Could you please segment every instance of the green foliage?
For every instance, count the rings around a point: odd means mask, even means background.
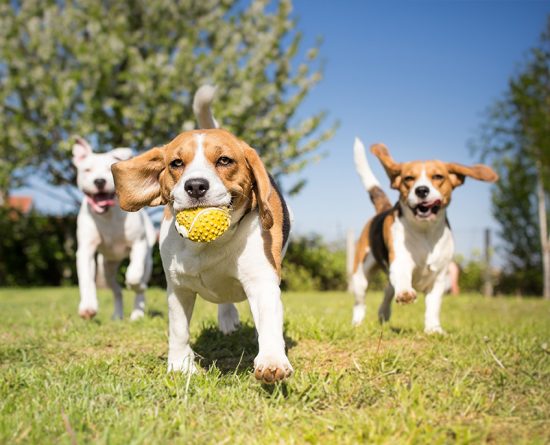
[[[41,215],[34,213],[23,215],[14,210],[10,210],[0,207],[0,273],[0,286],[33,286],[70,284],[76,282],[76,260],[75,256],[76,246],[75,234],[76,230],[76,218],[72,216],[58,217]]]
[[[474,148],[486,160],[491,160],[501,179],[492,188],[492,206],[493,214],[501,226],[500,234],[507,260],[506,271],[508,278],[516,277],[517,281],[515,287],[525,293],[540,293],[542,285],[542,260],[536,190],[537,178],[541,178],[544,186],[545,199],[548,203],[550,193],[550,15],[539,45],[531,50],[528,60],[509,81],[508,88],[502,99],[496,102],[489,113]]]
[[[333,129],[319,131],[326,116],[321,112],[300,120],[295,115],[299,104],[321,78],[317,63],[318,47],[303,52],[300,46],[301,36],[291,15],[291,0],[253,0],[242,2],[235,0],[105,0],[71,0],[62,2],[51,0],[16,0],[0,3],[0,129],[0,192],[24,183],[26,167],[39,170],[51,184],[73,183],[73,172],[68,166],[72,135],[79,134],[88,138],[103,151],[120,145],[133,146],[139,150],[166,143],[183,129],[195,127],[191,106],[192,96],[200,85],[209,82],[219,86],[214,111],[224,127],[241,137],[257,149],[275,176],[299,171],[311,160],[319,144],[333,134]]]
[[[343,290],[347,288],[346,267],[346,255],[345,250],[329,246],[320,235],[305,236],[295,237],[291,240],[283,262],[283,273],[282,288],[295,291],[314,290]]]
[[[455,262],[459,265],[460,270],[459,279],[459,287],[462,292],[472,292],[479,293],[482,291],[484,280],[485,265],[478,251],[474,253],[468,261],[461,257],[455,258]]]
[[[253,357],[257,352],[257,342],[247,303],[238,303],[243,328],[227,337],[216,330],[216,307],[198,298],[191,327],[191,345],[199,355],[201,373],[192,377],[166,371],[166,335],[167,309],[164,291],[153,289],[148,292],[148,309],[152,315],[136,323],[111,321],[112,297],[108,291],[99,291],[100,309],[97,320],[88,323],[77,317],[78,291],[75,287],[25,290],[0,288],[0,444],[83,443],[114,444],[234,444],[321,444],[541,444],[548,443],[550,402],[548,395],[550,360],[548,315],[550,303],[539,299],[485,299],[476,294],[443,299],[442,323],[449,335],[429,336],[422,334],[424,304],[394,305],[391,324],[379,327],[376,311],[382,295],[367,299],[367,318],[360,328],[351,327],[352,297],[342,292],[284,293],[286,346],[296,374],[284,385],[261,387],[251,375]],[[131,292],[124,292],[126,317],[132,309]]]

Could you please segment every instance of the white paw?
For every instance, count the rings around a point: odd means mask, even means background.
[[[358,326],[361,324],[365,317],[366,309],[365,305],[355,305],[353,308],[352,325],[354,326]]]
[[[144,316],[145,315],[143,310],[141,309],[134,309],[131,314],[130,316],[130,320],[132,321],[136,321],[143,318]]]
[[[194,362],[194,355],[193,353],[178,357],[168,357],[168,372],[181,372],[187,374],[194,374],[198,372],[197,368]]]
[[[446,334],[446,333],[441,326],[437,325],[428,327],[426,327],[424,331],[427,334],[438,334],[442,335]]]
[[[254,372],[255,378],[263,383],[270,384],[283,380],[292,375],[293,369],[285,353],[264,353],[260,352],[254,361]]]
[[[236,308],[233,304],[224,304],[218,306],[218,323],[219,329],[223,334],[227,335],[232,333],[236,331],[240,326],[239,314]]]
[[[409,289],[407,290],[402,290],[398,292],[396,292],[396,298],[395,298],[397,303],[407,304],[411,303],[415,301],[417,297],[416,292],[414,289]]]
[[[79,307],[79,316],[84,319],[89,320],[95,317],[98,311],[98,309],[97,305],[89,304],[90,305],[85,305],[81,304]]]

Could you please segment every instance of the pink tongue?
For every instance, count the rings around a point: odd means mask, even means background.
[[[93,197],[87,196],[86,197],[88,203],[96,213],[104,213],[107,209],[107,208],[115,205],[115,203],[114,198],[96,199],[93,198]]]
[[[428,208],[431,208],[437,205],[440,205],[441,204],[441,200],[438,200],[434,201],[435,202],[428,204],[423,205]]]
[[[115,204],[114,199],[110,198],[106,198],[108,199],[99,200],[95,201],[97,205],[102,206],[100,207],[112,206]]]

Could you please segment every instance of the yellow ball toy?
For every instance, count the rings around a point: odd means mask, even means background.
[[[200,207],[196,208],[183,210],[177,213],[175,224],[176,229],[181,236],[195,242],[210,242],[216,239],[226,232],[229,227],[231,218],[228,207]]]

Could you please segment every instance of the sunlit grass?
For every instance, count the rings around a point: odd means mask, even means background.
[[[550,304],[538,299],[485,299],[475,295],[445,298],[442,321],[448,336],[427,336],[422,333],[423,303],[395,307],[392,322],[381,329],[376,320],[376,309],[381,296],[375,293],[368,296],[369,310],[366,323],[358,329],[350,327],[352,298],[344,293],[291,293],[284,295],[287,345],[296,374],[284,385],[262,388],[251,375],[252,361],[257,351],[255,333],[246,304],[239,305],[244,325],[237,333],[226,337],[217,332],[215,307],[199,299],[192,324],[192,341],[204,371],[191,379],[179,374],[166,374],[167,322],[164,293],[157,289],[149,291],[148,318],[135,323],[110,321],[112,302],[108,292],[102,292],[99,318],[89,323],[76,317],[78,290],[73,288],[29,290],[0,289],[0,443],[287,443],[547,443],[550,436]],[[131,300],[127,294],[126,317],[130,313]]]

